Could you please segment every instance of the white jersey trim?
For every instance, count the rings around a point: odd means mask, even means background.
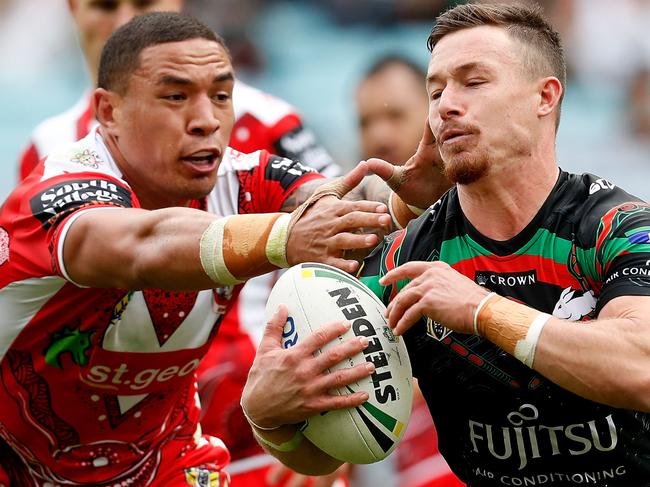
[[[57,260],[59,268],[64,278],[71,283],[81,288],[86,288],[88,287],[75,282],[69,275],[65,266],[63,257],[65,240],[72,224],[82,215],[92,211],[103,210],[116,210],[122,208],[114,207],[99,207],[95,208],[89,208],[76,211],[65,223],[60,233],[59,241],[57,251]]]

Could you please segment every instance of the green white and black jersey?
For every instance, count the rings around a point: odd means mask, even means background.
[[[444,324],[423,319],[404,335],[412,365],[437,427],[440,450],[455,473],[470,486],[567,486],[586,485],[639,487],[650,486],[650,414],[618,409],[583,399],[550,382],[484,338],[450,331]],[[574,326],[587,326],[609,300],[622,295],[650,295],[650,206],[607,182],[592,175],[577,175],[561,172],[555,187],[536,216],[521,233],[504,243],[483,237],[463,215],[455,188],[447,192],[433,207],[402,231],[393,234],[365,260],[359,277],[387,304],[399,289],[379,286],[378,279],[388,271],[408,261],[443,261],[484,287],[547,313],[576,322]]]

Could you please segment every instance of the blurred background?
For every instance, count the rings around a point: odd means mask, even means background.
[[[293,104],[337,161],[347,169],[361,157],[354,91],[364,72],[379,56],[399,53],[425,69],[429,58],[426,41],[436,13],[460,1],[434,0],[189,0],[185,8],[224,36],[232,52],[238,77]],[[570,79],[564,101],[558,144],[559,163],[566,170],[599,174],[639,196],[650,200],[650,0],[548,0],[539,2],[562,34],[568,59]],[[0,200],[4,199],[17,181],[17,162],[36,123],[71,106],[90,83],[65,0],[0,0]]]

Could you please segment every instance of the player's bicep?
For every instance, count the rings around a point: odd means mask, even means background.
[[[57,247],[57,258],[60,272],[69,280],[77,284],[96,287],[124,287],[135,280],[137,255],[141,248],[141,241],[147,228],[141,223],[148,212],[146,210],[130,208],[97,208],[83,211],[72,215],[63,225]]]

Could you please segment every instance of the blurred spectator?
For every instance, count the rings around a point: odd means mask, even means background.
[[[381,58],[370,67],[356,89],[356,101],[360,134],[362,158],[378,157],[394,164],[402,164],[413,155],[420,140],[428,109],[427,95],[425,89],[426,71],[403,56],[392,55]]]
[[[184,11],[200,20],[222,36],[226,43],[232,56],[233,64],[240,74],[244,71],[251,73],[258,72],[264,68],[264,59],[251,38],[250,33],[254,19],[262,9],[265,2],[261,0],[187,0],[184,7]]]

